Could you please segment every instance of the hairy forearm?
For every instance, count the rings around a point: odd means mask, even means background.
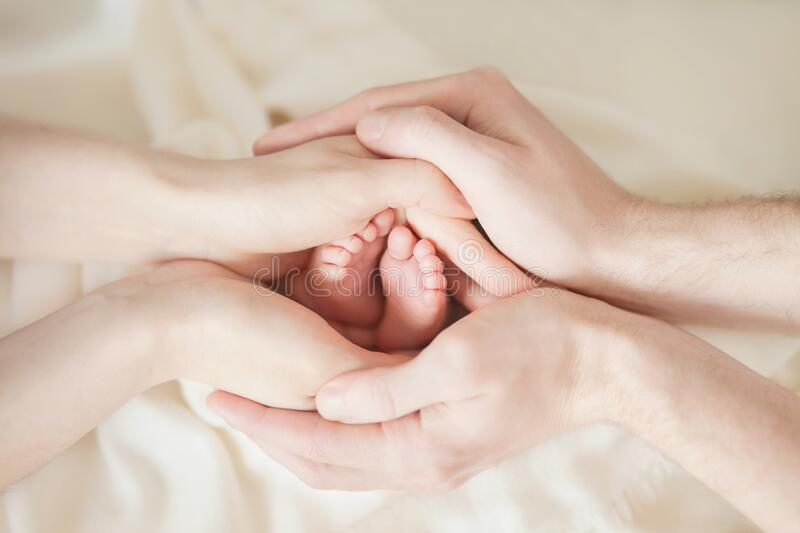
[[[195,254],[202,249],[193,239],[202,220],[198,205],[190,205],[182,193],[181,184],[190,182],[204,167],[195,160],[134,145],[109,141],[0,117],[0,256],[39,258],[72,261],[90,260],[135,264]]]
[[[630,210],[609,246],[605,246],[598,264],[604,265],[602,280],[584,290],[624,307],[673,321],[732,326],[770,327],[787,330],[800,330],[800,197],[772,199],[747,199],[705,206],[678,206],[641,202]]]
[[[153,339],[151,330],[138,323],[135,316],[100,294],[93,294],[0,340],[0,470],[0,487],[6,486],[49,460],[93,428],[120,406],[143,390],[167,378],[168,367],[151,359]]]
[[[800,483],[800,399],[780,386],[757,374],[698,338],[652,319],[637,317],[622,329],[627,330],[627,349],[616,352],[615,369],[622,384],[613,399],[616,420],[655,445],[762,527],[771,531],[789,531],[800,519],[800,494],[796,491]]]

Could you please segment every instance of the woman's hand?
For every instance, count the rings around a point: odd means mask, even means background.
[[[325,382],[343,372],[367,366],[393,364],[405,359],[367,351],[350,343],[309,310],[219,266],[204,262],[185,261],[164,265],[154,271],[115,282],[0,340],[0,459],[0,488],[52,458],[103,420],[126,401],[153,385],[179,377],[196,380],[272,405],[295,409],[313,409],[315,392]]]
[[[451,182],[432,164],[415,160],[389,160],[380,158],[364,148],[353,135],[323,139],[267,156],[231,161],[198,163],[207,169],[200,174],[205,178],[199,181],[196,174],[180,183],[180,189],[200,205],[208,205],[209,218],[196,220],[206,243],[223,256],[212,258],[226,262],[233,258],[264,251],[276,253],[302,250],[353,234],[364,228],[371,217],[388,207],[420,207],[442,215],[470,218],[473,214]]]
[[[362,349],[350,343],[316,314],[291,300],[217,265],[194,261],[183,261],[165,265],[150,273],[124,280],[101,289],[103,297],[112,301],[118,300],[135,316],[149,316],[148,322],[156,331],[153,354],[169,364],[168,379],[189,378],[269,405],[295,409],[313,409],[315,392],[323,382],[347,370],[379,364],[391,364],[404,359]]]
[[[323,140],[267,157],[222,161],[209,161],[59,131],[6,119],[0,121],[0,257],[34,257],[73,261],[117,262],[135,264],[182,258],[207,259],[228,264],[248,275],[263,266],[272,267],[271,254],[300,251],[361,230],[371,217],[387,207],[421,206],[449,216],[471,216],[471,212],[450,181],[435,166],[422,161],[384,161],[363,148],[353,136]],[[281,257],[284,262],[301,263],[303,257]]]

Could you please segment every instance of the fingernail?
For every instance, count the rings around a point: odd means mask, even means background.
[[[389,116],[389,112],[385,111],[375,111],[362,118],[357,125],[356,131],[358,138],[364,142],[374,142],[379,140],[383,135]]]
[[[349,416],[348,415],[345,400],[346,385],[342,383],[335,381],[323,387],[316,395],[316,403],[317,409],[323,417],[330,420],[341,421]]]

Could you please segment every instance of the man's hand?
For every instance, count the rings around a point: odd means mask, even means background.
[[[459,187],[497,248],[524,269],[546,272],[549,280],[571,287],[586,286],[596,275],[596,249],[608,241],[607,235],[634,203],[633,198],[609,179],[597,166],[520,94],[500,72],[492,68],[483,68],[461,74],[424,81],[368,90],[333,108],[308,118],[284,125],[264,135],[253,147],[257,154],[269,153],[316,138],[353,132],[368,149],[387,157],[421,159],[434,163]]]
[[[594,421],[613,422],[645,438],[767,530],[790,531],[800,517],[800,497],[795,489],[800,481],[800,402],[793,394],[763,378],[696,337],[657,320],[617,309],[599,301],[563,291],[555,294],[546,290],[537,296],[526,292],[485,305],[444,331],[415,359],[390,367],[359,370],[335,378],[318,392],[316,402],[320,414],[269,408],[231,394],[215,392],[208,403],[235,428],[242,431],[310,486],[327,489],[365,490],[379,488],[438,489],[455,487],[475,474],[540,441]]]
[[[360,141],[374,152],[389,157],[424,159],[435,164],[458,186],[496,247],[525,270],[531,270],[550,281],[631,309],[674,321],[773,327],[796,330],[800,325],[800,278],[797,258],[800,254],[800,202],[797,198],[751,199],[706,206],[673,206],[637,199],[624,191],[537,110],[496,69],[484,68],[431,80],[370,89],[324,112],[280,127],[264,135],[254,146],[256,153],[267,153],[324,136],[356,132]]]

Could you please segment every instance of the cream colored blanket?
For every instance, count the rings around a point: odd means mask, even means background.
[[[206,157],[248,156],[251,141],[269,125],[269,116],[302,116],[372,85],[425,77],[490,62],[504,68],[520,88],[626,187],[649,196],[672,200],[698,200],[800,188],[800,76],[795,58],[800,47],[800,3],[670,2],[665,3],[517,1],[472,3],[455,0],[401,3],[246,0],[80,0],[57,2],[31,1],[0,3],[0,111],[51,123],[74,126]],[[322,492],[306,488],[242,436],[229,430],[204,408],[205,387],[170,382],[140,396],[50,464],[0,494],[0,531],[13,533],[109,531],[163,532],[508,531],[748,531],[754,527],[708,490],[643,442],[611,427],[596,427],[561,437],[482,474],[448,495]],[[0,334],[6,334],[125,272],[119,267],[7,261],[0,266]],[[693,329],[707,339],[759,371],[797,389],[800,376],[799,338]]]

